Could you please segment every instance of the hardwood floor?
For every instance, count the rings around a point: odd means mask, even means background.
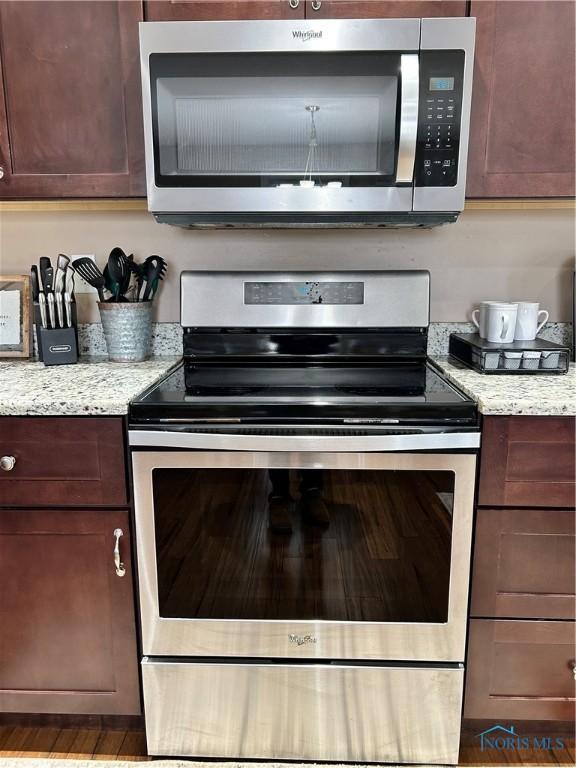
[[[0,726],[0,765],[3,758],[14,757],[102,760],[147,761],[145,733],[141,730],[68,729],[52,727],[22,727]],[[459,766],[497,766],[520,765],[545,766],[572,765],[576,763],[573,736],[564,736],[565,749],[480,752],[476,736],[464,735],[462,740]]]

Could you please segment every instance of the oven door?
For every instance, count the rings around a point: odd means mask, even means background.
[[[475,468],[475,454],[409,453],[375,453],[134,451],[132,455],[135,489],[136,526],[143,653],[150,656],[436,661],[463,662],[464,656]]]
[[[420,19],[300,22],[272,21],[161,24],[147,23],[141,26],[141,41],[149,208],[156,212],[187,213],[297,213],[411,211],[419,96]]]

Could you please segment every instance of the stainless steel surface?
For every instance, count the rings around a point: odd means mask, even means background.
[[[115,362],[137,362],[145,360],[150,354],[152,326],[152,302],[108,303],[98,302],[109,359]]]
[[[142,666],[148,752],[153,755],[213,757],[235,759],[247,758],[402,763],[457,764],[458,757],[463,678],[463,667],[358,666],[339,664],[330,665],[178,663],[145,658]]]
[[[155,53],[214,52],[329,51],[418,51],[420,40],[420,19],[364,19],[350,20],[325,19],[321,20],[259,20],[239,21],[141,22],[139,26],[141,61],[146,71],[149,55]],[[303,37],[298,32],[310,34]]]
[[[419,92],[419,65],[418,54],[403,54],[401,58],[401,95],[398,158],[396,174],[396,182],[412,182],[413,178],[415,161],[418,120]]]
[[[46,297],[44,291],[39,291],[39,304],[40,312],[42,327],[47,329],[48,325],[47,320]]]
[[[16,457],[9,455],[5,455],[0,458],[0,469],[6,472],[11,471],[14,469],[16,462]]]
[[[47,295],[48,313],[49,317],[50,327],[53,329],[57,327],[56,323],[55,308],[55,298],[53,293],[49,292]]]
[[[181,324],[186,327],[337,328],[415,328],[427,327],[429,323],[430,275],[427,271],[409,271],[323,272],[182,272],[181,277]],[[327,282],[358,281],[364,283],[364,303],[356,305],[248,305],[244,303],[244,283],[248,281],[275,282]]]
[[[133,447],[166,448],[177,448],[185,450],[246,451],[322,452],[337,453],[349,451],[368,452],[397,452],[427,450],[446,450],[472,449],[480,447],[480,432],[454,432],[395,435],[333,436],[303,435],[299,436],[236,434],[201,432],[188,433],[175,431],[145,430],[129,430],[129,444]]]
[[[476,18],[462,18],[436,18],[422,19],[422,27],[421,46],[422,50],[464,50],[465,56],[459,148],[457,185],[451,187],[414,187],[413,211],[462,211],[464,207],[470,124],[470,116],[474,61]]]
[[[474,454],[418,453],[354,453],[194,451],[165,452],[132,451],[143,653],[150,655],[180,656],[319,659],[386,659],[390,660],[462,662],[464,658],[476,458]],[[192,620],[161,618],[159,614],[153,495],[153,471],[157,468],[276,468],[453,471],[455,476],[448,614],[446,623],[395,623],[318,621]],[[317,643],[293,644],[288,637],[295,634],[316,636]]]
[[[124,535],[122,529],[116,528],[113,533],[115,542],[113,553],[114,560],[115,570],[117,576],[122,577],[125,575],[126,571],[124,564],[121,560],[120,551],[120,538]]]
[[[463,209],[468,141],[474,41],[474,19],[439,19],[390,19],[196,22],[146,22],[140,24],[140,37],[148,208],[157,213],[227,213],[252,214],[257,222],[257,214],[310,214],[337,213],[344,221],[347,214],[358,213],[459,211]],[[454,187],[351,187],[333,188],[321,187],[263,188],[205,187],[187,188],[157,187],[155,183],[152,130],[152,114],[148,58],[151,53],[189,52],[354,51],[400,51],[406,54],[420,50],[420,27],[422,27],[422,48],[442,48],[465,49],[466,58],[459,158],[458,184]],[[411,181],[412,122],[407,112],[400,134],[401,150],[397,171],[399,180]]]

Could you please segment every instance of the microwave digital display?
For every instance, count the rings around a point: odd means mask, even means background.
[[[454,90],[455,77],[431,77],[429,80],[429,91],[450,91]]]

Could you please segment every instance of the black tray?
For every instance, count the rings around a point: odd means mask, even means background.
[[[569,347],[538,338],[532,341],[515,341],[509,344],[493,343],[480,338],[478,334],[465,334],[451,333],[449,341],[449,354],[469,367],[486,374],[564,374],[568,372],[570,352]],[[526,352],[541,352],[540,358],[536,360],[522,357],[518,358],[507,358],[505,353],[523,353]]]

